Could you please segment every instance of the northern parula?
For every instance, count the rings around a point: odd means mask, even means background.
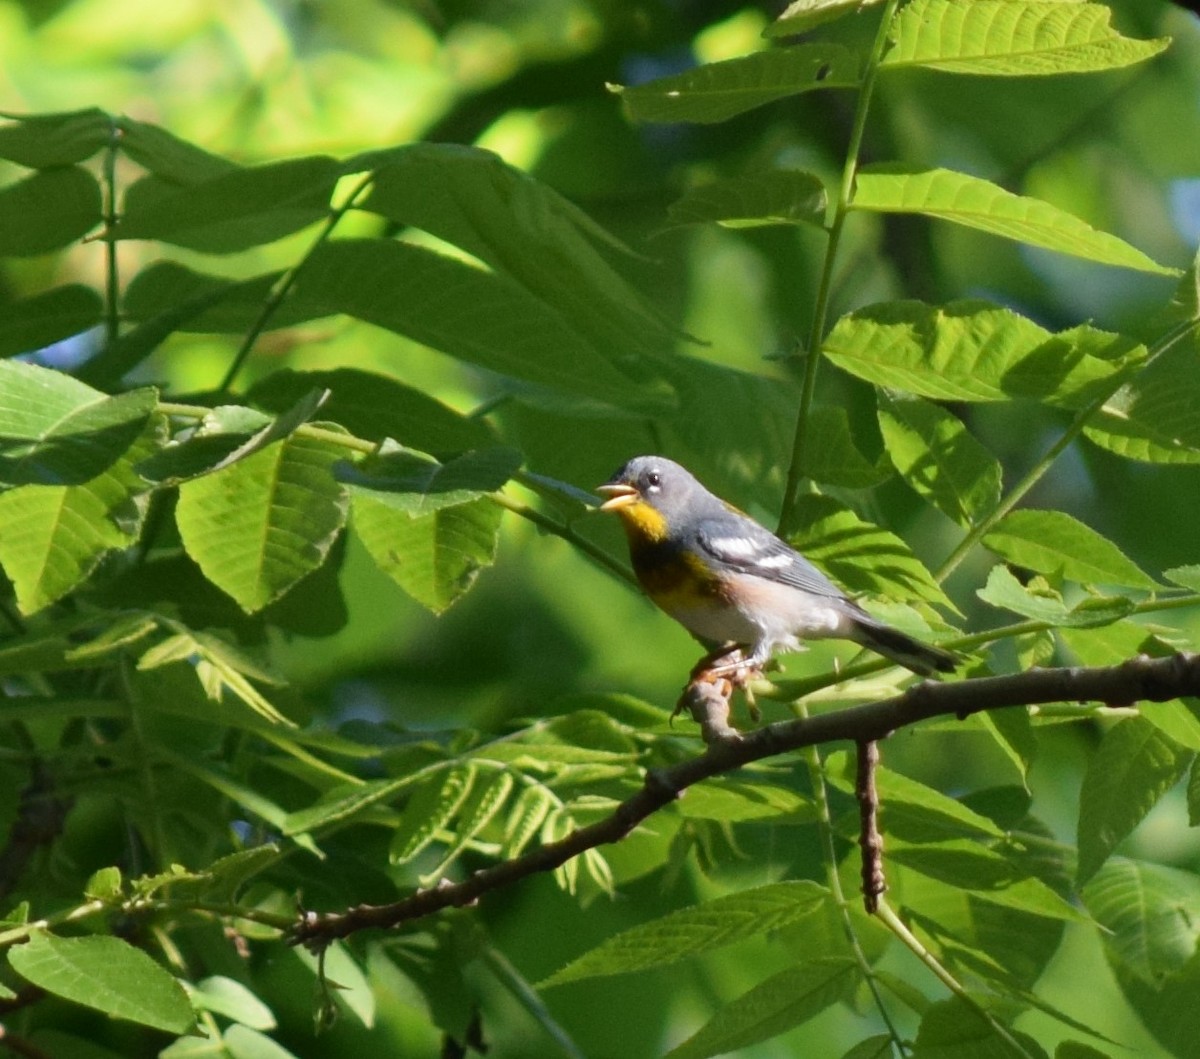
[[[711,673],[761,668],[776,649],[803,650],[802,640],[833,637],[856,642],[921,675],[954,671],[959,660],[950,652],[921,642],[872,617],[792,547],[747,515],[710,493],[686,468],[661,456],[640,456],[630,460],[596,490],[608,496],[599,509],[617,513],[627,533],[632,564],[639,581],[654,603],[703,641],[742,649],[742,658],[710,668]]]

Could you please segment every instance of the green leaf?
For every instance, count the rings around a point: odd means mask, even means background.
[[[913,169],[890,163],[862,167],[857,174],[852,209],[874,212],[922,214],[1032,245],[1100,263],[1163,275],[1179,275],[1178,270],[1160,265],[1116,236],[1096,230],[1074,216],[1046,202],[1033,198],[1016,195],[982,178],[946,169]],[[1058,0],[1051,5],[1060,9],[1069,6]]]
[[[436,455],[488,447],[496,443],[495,435],[485,420],[463,415],[424,392],[389,376],[351,368],[340,368],[327,371],[299,371],[288,369],[274,371],[250,389],[246,400],[271,411],[281,412],[313,390],[329,390],[329,397],[322,407],[323,418],[333,420],[356,436],[377,441],[392,438],[405,446]]]
[[[269,243],[320,220],[327,214],[333,191],[341,171],[340,163],[329,157],[315,156],[225,171],[206,179],[182,185],[154,174],[135,182],[126,193],[121,219],[113,233],[120,239],[153,239],[209,253],[228,253]]]
[[[810,1019],[839,1002],[849,1002],[859,981],[854,960],[838,958],[822,958],[791,967],[768,978],[718,1012],[703,1028],[667,1054],[667,1059],[697,1059],[726,1054],[771,1038]]]
[[[1035,621],[1045,622],[1060,627],[1094,628],[1113,623],[1129,615],[1134,610],[1134,603],[1126,597],[1088,597],[1071,607],[1066,606],[1060,593],[1049,587],[1044,578],[1035,577],[1027,584],[1022,584],[1005,565],[997,564],[989,573],[988,581],[984,588],[977,591],[978,598],[994,606],[1009,610]]]
[[[221,1036],[223,1049],[230,1059],[298,1059],[297,1055],[266,1035],[251,1027],[241,1024],[235,1024],[228,1027]]]
[[[473,501],[501,488],[521,465],[521,455],[516,450],[496,447],[469,452],[442,463],[420,454],[385,445],[378,455],[355,465],[344,465],[338,468],[340,479],[350,484],[356,496],[366,496],[413,517],[426,515],[441,509]]]
[[[210,153],[159,126],[121,116],[116,120],[122,134],[120,144],[123,153],[155,175],[178,184],[194,184],[203,182],[222,174],[236,172],[240,167],[230,159]]]
[[[9,963],[16,972],[33,984],[69,1001],[98,1010],[111,1017],[132,1021],[174,1034],[189,1033],[195,1021],[191,1005],[178,981],[142,951],[115,937],[103,936],[60,938],[45,932],[36,932],[27,943],[9,949]]]
[[[815,808],[810,800],[785,787],[721,777],[691,787],[676,805],[676,810],[681,816],[691,819],[717,820],[730,823],[751,820],[769,820],[775,823],[806,823],[814,820]]]
[[[68,246],[83,237],[101,221],[101,192],[97,181],[88,171],[77,166],[38,170],[24,179],[0,189],[0,255],[22,257],[42,254]]]
[[[856,88],[859,78],[856,56],[843,46],[828,44],[806,44],[765,51],[697,67],[691,70],[631,87],[610,85],[610,90],[620,95],[625,111],[633,121],[717,123],[772,102],[819,88]]]
[[[1179,585],[1193,592],[1200,592],[1200,563],[1172,568],[1164,571],[1164,577],[1174,584]]]
[[[1195,708],[1196,700],[1173,699],[1166,702],[1143,702],[1138,704],[1139,715],[1158,729],[1180,748],[1194,753],[1200,751],[1200,717]]]
[[[476,778],[477,770],[474,765],[456,765],[448,767],[435,779],[420,786],[406,805],[400,822],[392,836],[389,852],[389,860],[393,865],[409,862],[438,837],[438,833],[451,822],[467,798]]]
[[[816,482],[850,488],[867,488],[878,484],[888,476],[885,463],[876,464],[867,460],[856,446],[846,409],[836,406],[814,406],[810,411],[807,426],[803,471],[804,475]]]
[[[851,592],[867,592],[902,601],[925,601],[953,608],[951,602],[926,569],[899,537],[859,517],[830,497],[811,494],[798,498],[792,523],[797,527],[789,542],[837,582]]]
[[[503,840],[499,854],[504,860],[517,857],[540,830],[552,808],[557,804],[558,800],[546,787],[536,783],[532,783],[522,789],[514,801],[505,824]]]
[[[4,305],[0,319],[0,358],[40,349],[89,329],[99,323],[103,309],[102,299],[92,288],[77,284],[68,284]]]
[[[25,615],[35,613],[69,593],[91,574],[106,552],[131,545],[138,537],[147,504],[149,486],[133,468],[160,444],[161,420],[154,418],[147,421],[143,432],[111,467],[82,484],[66,486],[27,485],[0,494],[0,563],[15,586],[18,606]]]
[[[1012,1059],[1015,1053],[1009,1044],[998,1036],[992,1024],[972,1006],[958,996],[932,1004],[922,1019],[912,1051],[913,1059]],[[1017,1034],[1026,1059],[1046,1059],[1046,1053],[1034,1042],[1023,1035]]]
[[[414,516],[398,511],[394,506],[358,492],[353,498],[353,528],[379,567],[414,599],[435,613],[443,612],[472,586],[479,572],[494,561],[502,509],[486,498],[432,510],[429,514]]]
[[[123,887],[122,874],[119,867],[112,866],[104,868],[92,873],[84,887],[85,896],[93,900],[110,901],[121,896]]]
[[[668,207],[666,228],[713,223],[729,228],[739,228],[786,224],[805,224],[824,227],[827,199],[824,183],[814,174],[798,170],[774,169],[729,179],[714,181],[692,189]]]
[[[384,151],[363,208],[423,230],[470,253],[560,314],[596,351],[620,368],[639,354],[653,357],[675,344],[679,333],[654,301],[620,275],[599,251],[603,248],[630,255],[628,248],[557,191],[486,150],[445,143],[422,143]]]
[[[223,469],[182,484],[175,516],[185,548],[211,581],[235,599],[247,613],[255,612],[286,593],[296,582],[322,564],[345,520],[347,500],[343,487],[332,477],[333,463],[344,455],[339,447],[295,434]]]
[[[1110,396],[1124,378],[1134,375],[1146,362],[1148,352],[1145,346],[1126,336],[1106,332],[1085,324],[1055,335],[1013,366],[1004,376],[1004,389],[1014,397],[1027,397],[1070,409],[1085,408],[1099,398]]]
[[[421,875],[420,881],[423,886],[433,885],[444,877],[452,864],[472,840],[490,823],[507,801],[515,783],[512,773],[501,770],[489,779],[480,774],[458,812],[459,819],[454,827],[454,840],[437,866]]]
[[[39,169],[74,165],[90,158],[107,144],[112,134],[113,119],[99,107],[76,111],[50,114],[22,115],[0,115],[15,120],[0,127],[0,158],[31,168]]]
[[[242,333],[255,321],[280,274],[275,272],[254,276],[238,281],[201,272],[173,261],[156,261],[134,275],[125,293],[122,306],[126,318],[142,325],[137,330],[159,335],[159,341],[176,330],[201,333]],[[288,298],[275,310],[267,324],[267,330],[295,325],[319,314],[319,310],[299,305],[293,298]]]
[[[201,980],[190,992],[191,1000],[196,1007],[220,1015],[237,1023],[258,1030],[269,1030],[275,1028],[276,1020],[270,1009],[253,992],[240,982],[226,976],[216,975]]]
[[[1077,877],[1079,885],[1087,882],[1101,867],[1113,851],[1181,777],[1191,762],[1193,753],[1178,745],[1156,726],[1141,717],[1130,717],[1121,721],[1109,729],[1088,762],[1080,795],[1078,830],[1079,859]]]
[[[110,397],[60,372],[16,361],[0,361],[0,481],[13,484],[76,485],[89,481],[113,465],[144,430],[158,397],[153,389],[145,388]]]
[[[805,32],[823,23],[834,20],[883,0],[793,0],[774,22],[767,27],[765,35],[770,38],[784,37]]]
[[[1107,401],[1099,414],[1091,418],[1085,429],[1085,436],[1099,446],[1124,457],[1147,462],[1171,464],[1200,464],[1200,348],[1193,342],[1181,342],[1160,355]]]
[[[893,1042],[891,1036],[886,1034],[879,1034],[861,1041],[854,1045],[842,1055],[841,1059],[893,1059]]]
[[[1114,858],[1102,867],[1081,891],[1084,903],[1104,930],[1103,937],[1107,951],[1120,967],[1151,986],[1159,986],[1167,976],[1182,969],[1194,956],[1200,936],[1200,889],[1195,874],[1148,862]]]
[[[1112,1059],[1111,1054],[1100,1051],[1088,1045],[1074,1041],[1067,1040],[1060,1042],[1055,1051],[1055,1059]]]
[[[1051,338],[1050,334],[1031,321],[1007,309],[978,301],[960,301],[937,307],[910,300],[869,306],[841,318],[824,341],[824,352],[834,364],[868,382],[938,400],[965,401],[1006,401],[1012,396],[1005,388],[1005,376],[1022,360]]]
[[[608,938],[540,983],[541,988],[598,977],[637,972],[665,966],[775,930],[796,922],[811,914],[829,899],[828,891],[811,880],[773,883],[717,898],[693,907],[674,911],[658,919],[643,923]]]
[[[398,333],[481,367],[523,380],[638,408],[662,408],[662,392],[626,376],[559,310],[503,274],[490,272],[420,246],[388,240],[339,240],[317,247],[299,274],[293,292],[294,301],[317,315],[343,313]]]
[[[1146,60],[1169,46],[1169,37],[1146,41],[1124,38],[1110,26],[1111,10],[1107,5],[1026,0],[914,0],[902,9],[894,26],[894,43],[884,55],[883,68],[925,67],[950,73],[1010,76],[1048,75],[1115,69]]]
[[[951,413],[918,397],[882,391],[877,394],[879,423],[888,456],[907,483],[920,495],[961,526],[969,527],[999,503],[1002,471],[998,461],[979,443],[958,418]]]
[[[1143,572],[1111,542],[1093,530],[1063,512],[1022,509],[1007,514],[984,539],[985,546],[1008,561],[1049,576],[1058,576],[1084,583],[1111,584],[1149,590],[1158,587],[1155,581]]]

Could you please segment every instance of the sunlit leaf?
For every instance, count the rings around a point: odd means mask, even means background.
[[[888,477],[887,462],[871,463],[857,448],[845,408],[833,406],[818,406],[811,409],[807,425],[803,470],[805,476],[816,482],[853,488],[867,488],[878,484]]]
[[[794,0],[783,11],[774,22],[767,27],[766,36],[773,38],[782,37],[805,32],[821,24],[860,10],[864,7],[883,0]]]
[[[627,114],[635,121],[717,123],[773,101],[816,89],[856,87],[859,78],[856,58],[847,48],[829,44],[807,44],[758,52],[745,56],[699,66],[682,74],[672,75],[632,87],[610,86],[611,90],[619,94]]]
[[[858,172],[852,208],[874,212],[922,214],[1032,245],[1101,263],[1164,275],[1178,275],[1178,270],[1159,265],[1143,253],[1117,237],[1097,230],[1062,209],[1038,199],[1016,195],[982,178],[946,169],[910,169],[889,163],[863,167]],[[1055,2],[1051,6],[1060,9],[1086,5]]]
[[[339,478],[351,486],[355,495],[368,497],[413,517],[429,514],[440,509],[470,502],[501,488],[521,464],[521,455],[516,450],[498,447],[470,451],[443,463],[391,444],[382,447],[379,455],[355,465],[344,465],[338,468]]]
[[[1087,882],[1099,869],[1111,853],[1180,778],[1192,760],[1192,752],[1178,745],[1161,730],[1143,718],[1131,717],[1123,720],[1109,729],[1089,760],[1081,791],[1078,830],[1079,863],[1077,876],[1080,884]]]
[[[469,794],[477,776],[477,769],[473,766],[451,765],[435,779],[420,786],[407,804],[400,822],[392,836],[389,857],[392,863],[401,864],[411,860],[437,838],[438,833],[452,821]]]
[[[1110,25],[1112,10],[1100,3],[1048,2],[1044,0],[915,0],[903,7],[895,24],[895,40],[883,58],[883,69],[921,66],[951,73],[1018,76],[1045,75],[1113,69],[1143,61],[1166,49],[1170,39],[1136,40],[1123,37]]]

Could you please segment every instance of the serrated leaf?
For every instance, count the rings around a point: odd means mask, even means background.
[[[143,432],[109,468],[82,484],[65,486],[26,485],[0,493],[0,563],[15,587],[18,606],[24,614],[33,614],[66,595],[88,577],[107,552],[131,545],[137,538],[145,512],[149,486],[132,468],[160,443],[161,422],[154,417],[146,422]]]
[[[507,771],[501,771],[489,779],[479,774],[468,796],[463,802],[458,813],[459,818],[454,827],[454,841],[437,867],[421,876],[422,885],[431,885],[444,876],[449,867],[471,840],[475,838],[493,819],[504,805],[512,791],[515,782],[511,773]]]
[[[331,241],[315,249],[298,275],[292,294],[296,305],[315,315],[342,313],[401,334],[470,363],[521,380],[624,405],[661,409],[668,397],[659,389],[628,377],[561,312],[503,273],[489,272],[443,254],[403,242],[364,239]]]
[[[1147,702],[1139,703],[1139,715],[1157,728],[1182,749],[1194,752],[1200,752],[1200,717],[1194,708],[1196,700],[1173,699],[1166,702]]]
[[[112,133],[113,119],[99,107],[75,111],[49,114],[14,115],[6,114],[1,116],[16,119],[0,127],[0,158],[31,168],[48,168],[74,165],[90,158],[107,144]]]
[[[101,192],[95,176],[77,165],[40,170],[21,180],[0,188],[0,256],[35,256],[65,247],[83,237],[101,221]]]
[[[385,444],[378,455],[352,465],[347,464],[338,467],[339,479],[351,485],[354,495],[366,497],[412,517],[428,515],[441,509],[474,501],[501,488],[521,465],[521,455],[517,450],[497,447],[468,452],[442,463],[424,455]]]
[[[770,820],[774,823],[804,823],[814,819],[815,807],[810,800],[785,787],[745,781],[723,777],[690,787],[675,807],[681,816],[692,819],[714,820],[731,823],[752,820]]]
[[[447,826],[457,813],[469,794],[478,772],[474,765],[450,765],[436,778],[423,784],[413,795],[405,807],[401,821],[393,834],[389,850],[389,861],[393,864],[407,863],[435,840],[438,832]]]
[[[856,87],[859,80],[856,56],[843,46],[827,44],[805,44],[753,53],[749,55],[700,66],[686,72],[631,87],[609,86],[620,96],[626,112],[633,121],[718,123],[762,105],[815,89]]]
[[[344,453],[336,446],[294,434],[224,469],[182,484],[175,516],[185,548],[210,580],[229,595],[249,614],[278,598],[324,561],[346,517],[347,501],[344,489],[332,476],[332,466]]]
[[[934,399],[957,401],[998,401],[1012,398],[1003,385],[1008,372],[1053,336],[1031,321],[1007,309],[979,301],[960,301],[937,307],[912,300],[872,305],[842,317],[827,336],[823,350],[833,363],[868,382]]]
[[[784,37],[805,32],[823,23],[833,20],[883,0],[793,0],[766,30],[765,35],[770,38]]]
[[[1027,397],[1060,407],[1079,409],[1089,406],[1095,399],[1110,396],[1123,379],[1135,375],[1146,362],[1148,351],[1145,346],[1126,336],[1103,331],[1088,324],[1082,324],[1053,336],[1010,369],[1004,377],[1004,389],[1013,397]]]
[[[120,868],[115,866],[109,866],[92,873],[85,885],[84,890],[85,896],[93,900],[109,901],[121,896],[123,885],[122,874]]]
[[[5,304],[0,319],[0,358],[40,349],[80,333],[98,324],[103,310],[103,302],[96,290],[79,284],[67,284],[18,301]]]
[[[1066,618],[1068,609],[1060,593],[1045,585],[1044,579],[1035,579],[1042,584],[1023,585],[1004,564],[998,564],[990,570],[986,585],[975,593],[978,598],[998,608],[1009,610],[1032,620],[1058,624]]]
[[[6,360],[0,362],[0,482],[21,485],[77,485],[88,481],[110,467],[142,433],[158,398],[151,387],[110,397],[60,372],[30,364]]]
[[[731,228],[755,227],[785,224],[805,224],[824,227],[827,199],[824,183],[814,174],[798,170],[775,169],[739,177],[711,182],[692,189],[668,207],[666,228],[712,223]]]
[[[1200,888],[1194,873],[1146,862],[1114,858],[1099,869],[1082,890],[1082,897],[1088,909],[1104,929],[1103,939],[1110,954],[1121,967],[1152,986],[1160,986],[1167,975],[1179,971],[1193,958],[1200,935]]]
[[[906,482],[920,495],[961,526],[970,527],[978,519],[995,508],[1000,496],[1002,471],[999,463],[953,414],[918,397],[883,391],[878,392],[878,418],[888,456]]]
[[[356,436],[377,441],[391,438],[408,447],[436,455],[488,448],[496,444],[495,434],[485,420],[463,415],[424,392],[392,377],[352,368],[341,368],[327,371],[300,371],[285,369],[273,372],[250,389],[246,400],[271,411],[281,412],[313,390],[329,391],[329,398],[323,405],[323,416],[338,423]]]
[[[1200,592],[1200,563],[1172,568],[1164,571],[1164,577],[1173,583],[1195,592]]]
[[[500,856],[506,860],[519,856],[543,824],[551,808],[557,804],[557,800],[547,788],[536,782],[525,786],[513,804],[506,822]]]
[[[882,69],[919,66],[951,73],[1002,76],[1049,75],[1115,69],[1146,60],[1164,50],[1170,42],[1167,38],[1146,41],[1124,38],[1110,26],[1111,10],[1104,4],[1053,2],[1026,0],[914,0],[902,9],[894,26],[894,42],[883,57]]]
[[[788,968],[770,977],[721,1010],[699,1031],[667,1054],[667,1059],[699,1059],[731,1053],[738,1049],[769,1039],[804,1022],[837,1003],[850,1001],[858,981],[857,968],[852,959],[822,958]]]
[[[131,185],[126,193],[121,218],[113,233],[117,239],[154,239],[204,252],[225,253],[246,249],[276,240],[325,217],[341,168],[336,159],[315,156],[229,170],[182,185],[153,173]]]
[[[1080,795],[1078,834],[1079,859],[1077,877],[1079,885],[1086,883],[1100,868],[1122,840],[1127,837],[1159,800],[1181,777],[1192,760],[1192,752],[1181,747],[1150,722],[1140,717],[1131,717],[1121,721],[1108,730],[1089,760]]]
[[[353,499],[353,529],[380,568],[418,602],[436,613],[441,613],[469,589],[480,572],[494,560],[502,509],[486,498],[441,508],[420,517],[410,516],[371,496],[356,494]]]
[[[862,167],[857,174],[852,209],[888,213],[915,213],[940,219],[1020,242],[1097,262],[1162,275],[1179,275],[1179,270],[1160,265],[1120,238],[1098,230],[1052,204],[1030,197],[1016,195],[982,178],[946,169],[912,169],[890,163]],[[1058,8],[1085,6],[1056,2],[1051,5]]]
[[[926,569],[899,537],[859,517],[830,497],[811,494],[799,498],[794,510],[793,525],[797,528],[788,541],[848,591],[875,593],[888,598],[905,601],[921,600],[953,608],[951,602]]]
[[[188,1033],[194,1025],[195,1017],[185,992],[175,979],[144,952],[115,937],[107,936],[60,938],[45,932],[36,932],[27,943],[9,949],[9,963],[16,972],[33,984],[59,997],[102,1012],[110,1017],[132,1021],[174,1034]]]
[[[656,920],[641,924],[611,937],[543,981],[540,988],[591,978],[642,971],[664,966],[780,928],[804,918],[829,899],[828,890],[811,881],[802,880],[770,884],[721,897],[690,908],[677,910]]]
[[[1155,581],[1143,572],[1112,543],[1095,531],[1063,512],[1022,509],[1008,513],[984,539],[985,546],[1008,561],[1046,575],[1059,576],[1083,583],[1111,584],[1149,590],[1158,587]]]
[[[1155,463],[1178,464],[1200,464],[1200,346],[1193,342],[1182,342],[1164,352],[1109,399],[1098,415],[1091,418],[1085,428],[1085,436],[1099,446],[1126,458]]]

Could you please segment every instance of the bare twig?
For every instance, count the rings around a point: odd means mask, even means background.
[[[878,826],[878,794],[876,786],[876,770],[879,760],[878,744],[875,740],[859,741],[857,748],[857,768],[855,793],[859,804],[860,816],[860,832],[859,843],[862,853],[862,891],[866,913],[873,914],[877,911],[880,897],[887,889],[882,862],[883,839]]]
[[[617,806],[610,816],[522,856],[481,869],[457,884],[446,881],[389,905],[359,905],[339,913],[304,912],[291,930],[291,942],[319,950],[333,940],[369,928],[392,928],[447,908],[472,905],[488,892],[510,885],[532,874],[550,871],[589,849],[622,840],[647,817],[682,796],[689,786],[756,761],[812,745],[845,740],[860,743],[882,740],[897,729],[937,716],[965,717],[984,710],[1060,702],[1092,702],[1129,704],[1144,700],[1161,702],[1184,695],[1200,695],[1200,654],[1182,653],[1157,660],[1142,655],[1112,667],[1037,669],[1013,675],[972,679],[950,683],[923,682],[892,698],[832,712],[769,725],[734,738],[712,740],[704,754],[661,770],[648,771],[641,790]]]

